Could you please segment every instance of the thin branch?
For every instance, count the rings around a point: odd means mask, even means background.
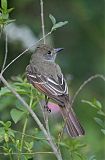
[[[21,152],[22,152],[24,141],[25,133],[27,125],[28,119],[28,117],[26,117],[24,124],[22,133],[21,142],[20,148]]]
[[[44,109],[44,105],[46,104],[44,104],[45,102],[44,100],[44,103],[41,103],[38,98],[39,97],[37,97],[40,107],[41,108],[44,120],[47,132],[49,136],[53,143],[53,141],[52,136],[51,136],[49,128],[48,115],[48,110],[47,112],[45,107]],[[57,150],[59,150],[59,152],[60,152],[59,147],[60,146],[57,146]],[[61,154],[62,153],[60,153],[60,154]]]
[[[33,111],[23,99],[9,84],[4,78],[2,75],[3,74],[0,74],[0,78],[1,80],[4,84],[15,96],[21,103],[29,112],[35,121],[38,125],[41,130],[43,131],[44,135],[48,141],[50,145],[50,146],[52,149],[55,155],[58,160],[62,160],[62,157],[60,151],[58,151],[56,144],[49,135],[43,125],[40,121],[36,115]]]
[[[8,47],[8,37],[6,33],[5,42],[5,53],[3,65],[1,71],[2,72],[6,64],[7,59]]]
[[[80,92],[85,86],[86,85],[91,81],[94,79],[99,78],[100,78],[105,81],[105,76],[100,74],[95,74],[97,75],[94,75],[90,77],[85,81],[84,81],[77,91],[76,91],[75,95],[74,95],[72,100],[71,103],[71,107],[72,107],[76,98]]]
[[[31,138],[38,140],[44,141],[43,140],[47,141],[46,138],[42,138],[36,137],[32,135],[29,135],[25,133],[25,134],[21,132],[14,130],[13,131],[15,132],[25,136]]]
[[[0,39],[1,39],[3,31],[3,27],[0,27]]]
[[[21,153],[22,151],[24,140],[25,135],[23,134],[25,134],[28,121],[28,116],[27,116],[24,123],[22,134],[21,141],[21,145],[20,147]],[[31,96],[30,94],[31,99],[30,97],[30,102],[29,107],[32,108],[33,99],[32,90],[32,86],[31,89]]]
[[[22,152],[21,155],[28,155],[41,154],[54,154],[54,152],[34,152],[30,153]],[[8,155],[10,153],[4,153],[6,152],[2,153],[4,152],[0,152],[0,155],[6,155],[4,154]],[[14,152],[12,153],[10,154],[12,155],[18,155],[19,153]]]
[[[42,28],[42,30],[44,45],[45,43],[45,30],[44,21],[44,17],[43,4],[43,0],[40,0],[41,12],[41,20],[42,26],[41,24]]]
[[[38,43],[42,40],[44,40],[42,39],[46,37],[52,33],[52,31],[51,31],[49,32],[45,35],[45,37],[43,37],[32,45],[26,49],[15,58],[2,70],[1,74],[3,74],[10,66],[12,64],[19,58],[27,52]]]

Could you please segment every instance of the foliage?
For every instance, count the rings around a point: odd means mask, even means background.
[[[18,157],[28,160],[28,158],[32,158],[37,151],[36,145],[40,144],[40,149],[42,148],[43,150],[43,146],[44,144],[44,148],[48,148],[48,144],[47,144],[45,139],[44,139],[43,135],[40,130],[35,127],[28,125],[27,121],[29,121],[30,124],[29,114],[25,108],[24,110],[24,108],[15,98],[15,101],[11,103],[13,104],[11,105],[16,107],[14,109],[14,107],[10,110],[10,114],[11,118],[8,118],[12,121],[3,122],[5,121],[0,121],[0,126],[1,124],[0,131],[0,142],[1,146],[2,146],[0,151],[5,155],[8,157],[8,156],[13,158],[18,159]],[[25,78],[24,79],[19,76],[20,77],[14,77],[10,84],[25,100],[26,98],[27,103],[32,106],[30,106],[35,112],[37,109],[38,102],[42,100],[44,96],[37,91],[28,83],[27,82]],[[68,140],[67,136],[64,140],[59,141],[56,138],[56,142],[58,141],[58,144],[59,146],[62,150],[63,151],[64,149],[70,153],[69,156],[71,156],[74,160],[76,156],[79,159],[85,159],[85,155],[81,152],[83,151],[86,145],[83,144],[80,140],[70,139]],[[0,93],[1,98],[2,98],[6,97],[5,100],[12,96],[12,95],[9,90],[5,87],[2,87]],[[23,124],[23,127],[25,130],[23,129],[23,131],[19,130],[15,130],[16,127],[14,126],[13,128],[13,123],[18,126],[19,123],[21,127]],[[29,128],[27,132],[31,131],[29,135],[26,134],[26,129],[27,128]],[[48,151],[50,150],[48,149],[47,149]],[[3,101],[2,104],[3,106]],[[8,103],[7,106],[8,108]],[[56,129],[56,124],[55,127]],[[31,100],[31,104],[30,102]]]
[[[63,1],[63,5],[67,7],[62,7],[57,1],[53,1],[54,3],[48,0],[46,10],[51,7],[54,11],[54,13],[57,17],[64,16],[64,20],[69,14],[71,19],[72,16],[72,21],[69,27],[72,29],[64,33],[58,31],[57,34],[62,44],[68,48],[68,52],[70,49],[70,54],[66,54],[64,61],[64,54],[59,61],[64,69],[65,73],[72,73],[74,77],[74,91],[78,84],[88,74],[86,73],[92,74],[97,71],[104,72],[104,67],[103,42],[103,38],[102,34],[103,28],[103,16],[102,2],[97,3],[91,0],[87,1],[79,1]],[[29,114],[15,97],[11,93],[6,87],[2,87],[0,91],[0,152],[4,153],[0,157],[2,159],[9,159],[11,160],[18,159],[26,160],[34,158],[38,159],[39,157],[43,159],[54,159],[53,154],[49,155],[50,149],[48,143],[44,137],[42,133],[33,122]],[[59,142],[56,134],[59,128],[58,125],[54,121],[50,123],[51,129],[54,130],[52,136],[61,149],[64,159],[79,160],[96,160],[98,156],[102,157],[101,153],[104,148],[100,142],[103,141],[103,137],[105,134],[105,127],[104,123],[105,119],[105,115],[103,107],[101,103],[95,99],[92,102],[90,101],[83,100],[84,104],[88,104],[94,108],[97,113],[97,117],[90,113],[92,117],[94,117],[95,122],[101,127],[102,137],[98,137],[100,140],[96,143],[95,135],[88,130],[88,135],[82,139],[71,139],[64,135]],[[11,82],[9,82],[13,89],[15,89],[38,115],[43,123],[42,115],[38,109],[39,105],[39,102],[43,99],[43,95],[36,91],[26,80],[23,76],[18,76],[12,78]],[[35,25],[32,18],[28,16],[33,16],[34,13],[27,14],[27,9],[35,10],[38,14],[38,7],[32,9],[33,5],[28,0],[24,1],[18,1],[15,5],[19,11],[15,16],[18,20],[18,24],[20,22],[23,24],[28,23],[33,30],[38,33],[40,28],[38,18],[39,20],[39,15],[35,17]],[[0,17],[0,24],[1,28],[10,23],[14,21],[9,18],[13,8],[8,9],[7,4],[7,0],[1,0]],[[63,26],[68,23],[67,21],[61,22],[57,22],[54,16],[50,14],[49,16],[53,25],[51,31],[51,32]],[[93,91],[94,87],[98,93],[100,89],[101,84],[103,90],[103,85],[99,82],[97,86],[93,84],[90,88],[86,90],[84,96],[90,95],[92,98],[94,93]],[[15,68],[15,74],[17,73],[16,68],[21,73],[23,68],[24,70],[25,61],[22,61],[22,64]],[[13,51],[18,52],[16,48],[12,51],[15,45],[12,44],[12,47],[10,47],[10,55],[7,59],[11,59]],[[87,118],[81,111],[80,116],[84,122],[88,119],[88,115]],[[85,141],[90,138],[90,141],[95,140],[95,145]],[[56,9],[57,5],[61,11],[60,16]],[[56,45],[59,45],[59,41],[57,37],[55,40]],[[14,7],[15,1],[8,1],[8,3],[12,3]],[[97,143],[100,149],[96,151]],[[100,95],[99,92],[97,96],[102,97],[102,92]],[[49,28],[48,23],[47,23],[45,28]],[[89,122],[86,122],[85,126],[86,128]],[[11,71],[7,73],[11,76]],[[12,73],[14,75],[14,68]],[[34,30],[34,26],[37,28]],[[75,83],[75,79],[79,79],[76,81]],[[18,46],[16,42],[16,47]],[[53,123],[54,127],[52,128]],[[97,124],[96,126],[98,131]],[[94,146],[94,149],[91,147]],[[1,51],[1,53],[5,53]],[[88,111],[86,110],[84,113]]]
[[[101,128],[102,126],[101,131],[105,136],[105,122],[104,124],[105,120],[105,111],[104,113],[102,105],[99,101],[95,99],[91,102],[92,101],[82,100],[82,102],[88,104],[92,107],[96,109],[97,113],[97,116],[100,116],[100,118],[98,117],[94,117],[95,122],[96,122]]]
[[[51,20],[53,25],[51,31],[57,30],[56,29],[61,27],[67,24],[68,22],[69,21],[59,22],[56,23],[56,20],[54,16],[50,14],[49,13],[49,17]]]
[[[15,21],[14,19],[9,19],[9,14],[12,12],[14,8],[12,8],[8,9],[7,6],[7,0],[1,0],[1,5],[0,12],[1,10],[0,17],[0,27],[3,28],[4,26],[5,25],[6,25]]]

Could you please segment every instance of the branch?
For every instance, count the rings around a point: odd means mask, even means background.
[[[56,145],[47,132],[43,125],[40,121],[36,115],[33,111],[23,99],[9,84],[4,78],[2,75],[3,74],[0,74],[0,78],[1,80],[4,84],[13,94],[14,96],[15,94],[15,96],[21,103],[29,112],[33,118],[36,123],[37,123],[39,127],[43,132],[44,135],[48,141],[50,146],[52,149],[55,155],[58,160],[62,160],[61,154],[60,153],[57,149],[57,146]]]
[[[42,27],[42,31],[44,43],[45,45],[45,30],[44,27],[45,29],[44,24],[44,18],[43,5],[43,0],[40,0],[41,12],[41,19]]]
[[[84,81],[77,91],[76,91],[75,95],[74,95],[72,100],[71,103],[71,107],[72,107],[76,98],[80,92],[85,86],[86,85],[91,81],[94,79],[99,78],[100,78],[105,81],[105,76],[104,76],[100,74],[95,74],[97,75],[94,75],[90,77],[85,81]]]
[[[7,59],[8,47],[8,37],[6,33],[5,42],[5,53],[3,65],[1,71],[2,72],[6,64]]]

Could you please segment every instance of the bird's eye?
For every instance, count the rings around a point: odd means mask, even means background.
[[[52,51],[48,51],[47,55],[48,53],[50,56],[51,52]]]

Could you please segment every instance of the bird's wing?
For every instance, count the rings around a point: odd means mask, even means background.
[[[55,80],[51,75],[49,76],[43,75],[34,70],[34,72],[31,66],[29,64],[26,69],[27,76],[27,80],[28,79],[30,83],[32,83],[34,87],[35,87],[49,97],[53,99],[55,99],[59,101],[63,101],[64,100],[60,97],[64,97],[68,95],[68,89],[67,84],[62,74],[60,75],[58,75],[58,81]]]

